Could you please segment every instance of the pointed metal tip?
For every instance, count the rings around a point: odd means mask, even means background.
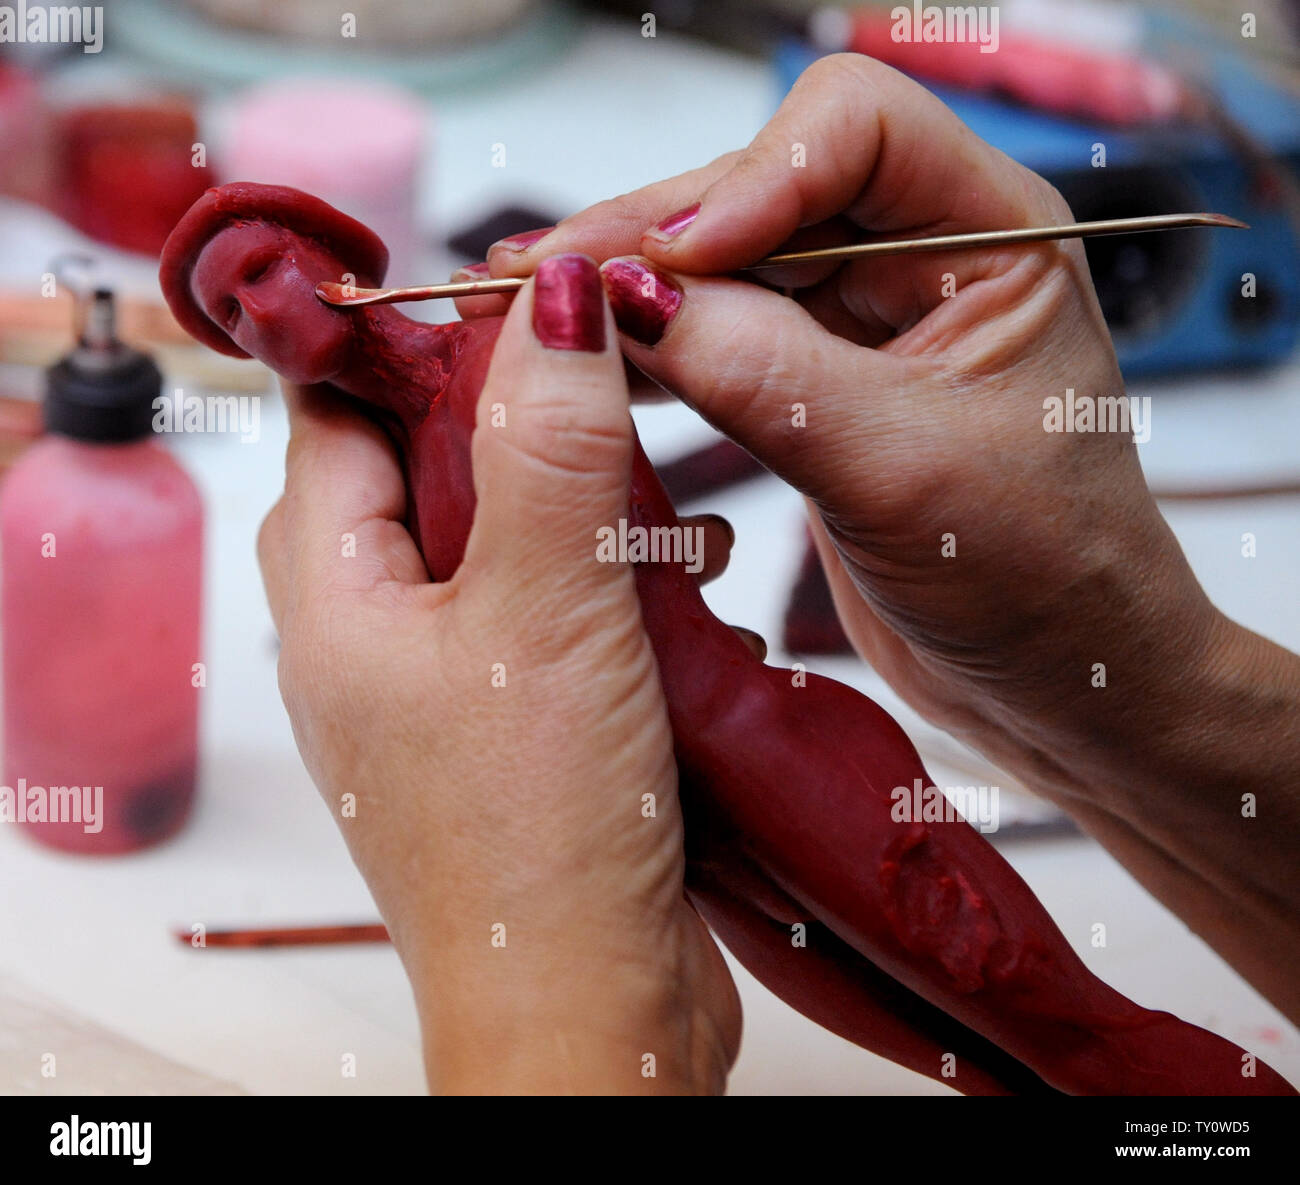
[[[1102,235],[1169,230],[1201,226],[1250,229],[1247,223],[1218,212],[1168,214],[1104,220],[1047,227],[1021,228],[940,236],[925,239],[884,241],[785,253],[768,257],[742,270],[751,271],[774,266],[818,260],[839,260],[975,247],[999,247],[1013,244]],[[512,293],[525,284],[524,278],[503,278],[446,283],[428,286],[387,288],[360,288],[335,282],[319,282],[314,291],[319,300],[334,307],[348,308],[441,298],[452,298]]]
[[[333,307],[350,308],[443,298],[451,298],[514,293],[527,282],[521,278],[503,278],[449,283],[426,286],[383,288],[363,288],[332,282],[321,282],[314,288],[317,298]]]
[[[338,307],[348,307],[369,303],[370,289],[347,288],[338,282],[319,282],[315,289],[315,295],[325,303]]]
[[[1250,229],[1249,224],[1227,215],[1216,213],[1205,213],[1198,216],[1208,225],[1242,229]]]

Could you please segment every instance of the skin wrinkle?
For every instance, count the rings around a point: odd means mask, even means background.
[[[366,695],[357,696],[349,684],[340,689],[342,694],[336,697],[336,702],[332,710],[341,714],[344,720],[353,723],[375,718],[374,713],[383,713],[385,708],[382,702],[378,705],[370,702],[370,697]],[[330,635],[337,645],[340,634],[346,636],[344,631],[332,628]],[[344,753],[344,765],[357,762],[357,755],[353,754],[349,757]],[[375,735],[376,729],[363,729],[361,735]],[[381,730],[378,735],[384,735]]]
[[[1073,813],[1082,827],[1128,868],[1144,887],[1170,910],[1189,920],[1189,928],[1201,939],[1228,957],[1224,946],[1238,959],[1250,964],[1257,957],[1249,943],[1242,942],[1237,902],[1239,894],[1235,885],[1226,894],[1223,885],[1187,866],[1182,858],[1157,845],[1122,817],[1097,808],[1094,803],[1085,800],[1076,803]],[[1289,1002],[1282,993],[1260,989],[1285,1014]],[[1294,934],[1296,923],[1293,911],[1284,908],[1279,921]],[[1133,849],[1141,849],[1147,858],[1135,860]],[[1197,909],[1187,909],[1189,898],[1197,901]]]
[[[990,675],[1000,682],[1007,682],[1010,694],[1010,707],[999,726],[1006,729],[1010,722],[1017,726],[1021,716],[1014,706],[1015,698],[1023,698],[1026,688],[1032,687],[1041,703],[1047,704],[1047,691],[1053,691],[1055,702],[1063,704],[1067,701],[1059,690],[1059,681],[1045,666],[1036,684],[1026,684],[1024,672],[1013,677],[1007,671],[1000,672],[995,668],[981,672],[986,681]],[[1016,637],[983,640],[971,650],[972,655],[995,655],[1015,653],[1018,648]],[[1046,628],[1054,618],[1054,610],[1048,609],[1044,613],[1038,626],[1031,626],[1025,633],[1029,635]],[[911,636],[910,622],[894,621],[891,626],[900,631],[903,637]],[[935,668],[936,673],[947,671],[955,657],[949,649],[942,665]],[[925,647],[919,650],[908,644],[915,658],[924,659]],[[1076,591],[1073,596],[1082,597],[1083,603],[1089,603],[1090,595]],[[989,719],[984,713],[975,713],[975,719],[987,723]],[[885,607],[871,596],[872,602],[880,613]],[[1021,730],[1017,727],[1011,727],[1011,735],[1017,735]],[[984,744],[975,746],[988,750],[987,737]],[[909,700],[924,711],[924,704]],[[986,684],[986,692],[996,690]],[[974,729],[977,737],[980,725]],[[988,666],[987,659],[981,665]],[[868,587],[867,596],[872,595]]]
[[[603,423],[597,418],[579,413],[569,402],[558,401],[553,404],[533,403],[518,412],[499,438],[512,452],[511,470],[517,465],[554,469],[575,481],[565,483],[566,497],[574,484],[589,485],[610,484],[611,463],[593,465],[590,454],[606,455],[625,471],[630,471],[631,461],[627,423],[622,419]],[[480,418],[491,415],[490,409],[480,409]]]
[[[1060,765],[1055,761],[1050,761],[1049,765],[1052,767],[1052,773],[1056,774],[1060,777]],[[1052,312],[1048,314],[1052,317]]]
[[[1073,524],[1069,577],[1060,584],[1077,595],[1085,595],[1090,581],[1104,590],[1109,585],[1124,603],[1139,610],[1124,642],[1124,661],[1134,666],[1141,686],[1152,688],[1161,677],[1177,671],[1187,649],[1160,617],[1187,622],[1187,608],[1192,606],[1191,636],[1207,627],[1206,606],[1171,538],[1155,519],[1155,509],[1143,486],[1132,447],[1115,440],[1059,440],[1061,461],[1069,463],[1060,483],[1079,492],[1079,505],[1048,501],[1026,507],[1026,514],[1049,526],[1045,534],[1058,537]],[[1026,425],[1036,432],[1041,416],[1042,385],[1054,374],[1077,375],[1079,391],[1112,394],[1123,390],[1094,297],[1085,275],[1082,248],[1077,243],[1053,250],[1056,303],[1051,305],[1038,293],[1032,315],[1015,326],[1029,344],[1008,358],[992,357],[993,367],[1009,360],[1012,369],[1001,377],[1002,391],[966,392],[975,414],[999,413],[993,402],[1000,393],[1024,392]],[[1107,765],[1115,747],[1124,748],[1124,736],[1096,737],[1098,748],[1090,763],[1077,761],[1078,740],[1066,729],[1051,737],[1034,737],[1033,700],[1025,695],[1018,711],[1014,695],[982,748],[994,746],[1014,756],[1018,742],[1039,749],[1033,761],[1045,777],[1071,788],[1081,802],[1088,797],[1085,770],[1094,778],[1093,794],[1105,794],[1113,772]],[[892,682],[913,703],[942,699],[951,704],[959,690],[946,661],[937,661],[898,637],[871,636],[869,624],[857,631],[859,645],[875,660],[877,651],[890,653],[894,666]],[[893,473],[900,444],[877,436],[860,461],[865,492],[859,500],[843,495],[844,513],[827,519],[852,535],[855,522],[860,533],[864,519],[875,527],[877,469]],[[1044,215],[1025,219],[1026,224],[1059,220],[1066,207],[1059,194],[1004,161],[996,184],[1014,184],[1027,212],[1039,206]],[[889,138],[875,163],[871,189],[892,198],[906,190],[894,180],[903,170],[902,162],[888,160]],[[1013,508],[1006,502],[996,503],[986,525],[991,535],[1006,527]],[[944,409],[950,407],[951,385],[937,390],[923,380],[917,386]],[[902,439],[907,448],[932,457],[932,443],[919,433]],[[879,394],[883,367],[871,373],[871,401],[891,402],[892,393]],[[1089,621],[1069,630],[1075,639],[1066,643],[1087,651]],[[1076,703],[1086,725],[1101,728],[1101,720],[1091,712],[1086,693]],[[910,566],[907,555],[892,553],[882,562],[884,572]],[[1094,615],[1090,630],[1099,640],[1114,636],[1116,631]],[[1136,721],[1145,716],[1142,694],[1123,698]],[[789,472],[786,453],[772,449],[769,463],[777,472]],[[844,580],[833,582],[837,605],[855,613],[854,604],[842,596]],[[957,526],[962,556],[968,559],[971,534]],[[962,350],[949,351],[947,362],[962,366],[970,361]],[[979,464],[996,468],[999,455],[994,451],[977,459]],[[909,671],[899,652],[907,652],[924,674]],[[1189,740],[1196,740],[1190,711],[1183,721]],[[855,83],[855,73],[845,69],[842,85],[848,91]],[[1103,491],[1108,474],[1121,479],[1118,487]],[[1127,505],[1126,521],[1116,522],[1115,507]],[[950,478],[955,484],[971,478],[959,468]],[[894,174],[883,185],[882,163],[890,165]],[[1124,563],[1134,567],[1127,583],[1119,570]],[[851,283],[846,268],[836,281],[842,288]],[[1026,481],[1032,476],[1031,458],[1025,457]],[[989,433],[976,431],[970,439],[980,443]],[[1091,549],[1081,559],[1075,554],[1080,546]],[[836,502],[822,489],[823,505]],[[755,442],[740,431],[742,442],[752,447]],[[1041,746],[1046,744],[1057,746],[1049,757]],[[964,212],[970,221],[979,201]],[[907,210],[910,225],[918,221],[913,210]],[[1005,296],[995,289],[988,294],[995,300]],[[976,484],[972,492],[978,500],[982,492]],[[1113,688],[1113,699],[1127,689]],[[978,718],[981,710],[972,708],[969,715]],[[838,561],[832,560],[832,573],[839,570]],[[944,229],[977,229],[970,225]],[[922,142],[914,131],[911,143]],[[856,609],[866,620],[865,608]]]
[[[821,325],[834,335],[862,348],[878,348],[892,335],[892,330],[872,314],[857,297],[862,287],[855,278],[852,264],[843,264],[817,285],[794,292],[794,299]]]
[[[956,295],[935,305],[917,284],[911,291],[914,303],[885,351],[902,356],[925,354],[952,355],[949,364],[955,377],[969,376],[973,382],[1001,377],[1010,366],[1019,362],[1034,354],[1040,338],[1034,329],[1045,330],[1057,323],[1069,293],[1059,287],[1066,274],[1057,267],[1051,249],[1013,253],[1005,250],[990,258],[990,268],[975,280],[959,286]],[[888,318],[889,310],[875,309],[877,315]]]

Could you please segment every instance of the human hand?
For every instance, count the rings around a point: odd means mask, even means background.
[[[1285,1012],[1298,1016],[1293,840],[1281,820],[1296,819],[1294,710],[1300,694],[1300,659],[1225,618],[1206,598],[1146,487],[1134,444],[1126,432],[1046,432],[1046,399],[1122,397],[1123,383],[1078,241],[807,266],[761,273],[796,298],[723,275],[777,251],[861,240],[864,232],[909,237],[1069,221],[1068,207],[1047,183],[974,136],[940,101],[896,72],[862,56],[836,55],[811,66],[753,144],[704,168],[592,207],[521,251],[499,246],[488,255],[493,276],[529,274],[550,253],[583,250],[600,260],[628,358],[808,497],[820,553],[850,638],[907,701],[1065,808]],[[1245,801],[1269,801],[1270,827],[1243,811]]]
[[[739,1002],[726,966],[702,922],[683,897],[683,842],[671,731],[629,566],[596,562],[596,529],[626,515],[633,434],[621,361],[593,265],[571,260],[549,264],[545,298],[534,281],[518,295],[497,343],[472,442],[477,511],[463,563],[451,581],[434,585],[405,526],[406,498],[400,466],[384,433],[330,390],[288,389],[292,428],[284,496],[268,517],[258,543],[268,596],[282,640],[279,678],[300,750],[374,896],[416,991],[431,1086],[445,1092],[704,1092],[721,1090],[739,1042]],[[586,294],[579,345],[548,349],[534,332],[533,305],[544,311]],[[705,520],[706,578],[722,570],[729,546],[725,525]],[[645,1054],[654,1054],[656,1077],[644,1077]]]
[[[527,275],[542,255],[578,249],[605,260],[603,271],[630,359],[810,498],[822,555],[847,629],[860,651],[914,707],[1052,793],[1100,798],[1122,791],[1099,762],[1096,739],[1104,730],[1121,748],[1127,710],[1146,704],[1195,654],[1213,662],[1226,626],[1201,591],[1148,491],[1129,435],[1045,432],[1045,398],[1123,396],[1123,383],[1078,242],[788,267],[761,275],[794,291],[795,301],[756,284],[720,277],[777,250],[860,240],[864,231],[907,237],[1068,221],[1068,207],[1047,183],[977,138],[938,99],[894,71],[862,56],[840,54],[813,65],[746,151],[580,213],[523,250],[493,249],[491,275]],[[463,306],[470,316],[500,309],[481,299]]]

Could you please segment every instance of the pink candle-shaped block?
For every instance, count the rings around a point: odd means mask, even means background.
[[[220,166],[227,179],[285,185],[313,192],[373,228],[387,243],[395,266],[389,282],[413,282],[419,277],[404,270],[419,267],[417,220],[418,181],[427,139],[427,113],[420,101],[400,90],[380,85],[304,78],[258,87],[244,94],[234,112]]]

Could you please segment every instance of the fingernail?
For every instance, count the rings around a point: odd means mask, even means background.
[[[452,274],[452,280],[462,276],[474,279],[485,278],[491,276],[488,262],[479,262],[460,266]]]
[[[733,625],[729,627],[741,638],[760,661],[764,661],[768,653],[768,648],[765,639],[758,633],[745,627]]]
[[[647,262],[633,258],[616,258],[605,262],[600,268],[616,324],[621,331],[643,345],[653,346],[658,343],[683,302],[683,293],[679,287]]]
[[[493,244],[489,249],[489,254],[494,250],[504,250],[512,252],[522,252],[548,235],[554,230],[554,225],[522,233],[504,238]]]
[[[668,242],[694,221],[700,210],[700,203],[697,202],[670,215],[645,233],[650,237],[662,242]]]
[[[698,516],[700,519],[712,522],[721,527],[728,536],[728,546],[733,547],[736,540],[736,536],[734,528],[730,521],[721,515],[713,513],[706,513]]]
[[[598,268],[589,257],[578,254],[565,254],[547,258],[540,263],[535,274],[532,321],[535,336],[546,348],[601,353],[605,347],[604,295]]]

